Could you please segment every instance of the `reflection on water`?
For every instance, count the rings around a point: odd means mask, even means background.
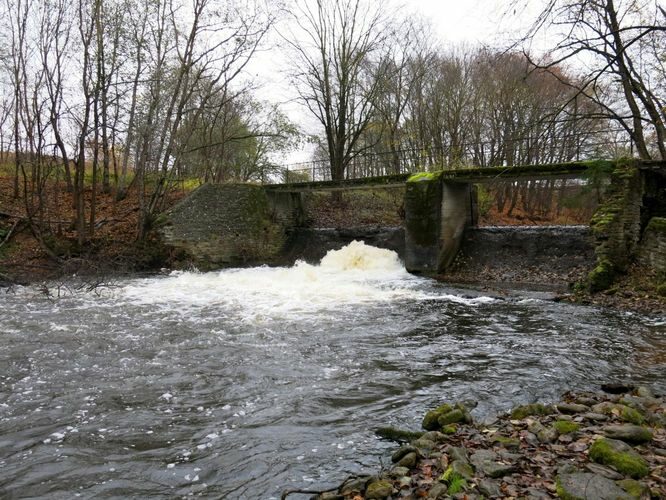
[[[566,388],[587,389],[613,378],[647,383],[664,392],[666,322],[641,316],[527,299],[495,299],[457,290],[406,273],[393,253],[355,243],[314,266],[301,263],[292,268],[258,268],[206,273],[174,273],[167,276],[123,281],[95,293],[73,293],[52,301],[30,286],[2,294],[0,316],[0,496],[170,498],[191,493],[209,497],[270,498],[286,488],[331,485],[347,474],[375,470],[392,444],[377,440],[371,429],[385,424],[417,429],[424,410],[445,400],[478,399],[477,416],[502,411],[521,402],[556,399]]]

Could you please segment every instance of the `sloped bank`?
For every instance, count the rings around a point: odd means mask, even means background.
[[[435,499],[454,498],[464,499],[493,498],[634,499],[664,498],[666,493],[666,406],[663,397],[657,397],[648,389],[613,385],[605,388],[609,393],[566,393],[560,403],[553,405],[532,404],[515,408],[511,413],[487,424],[475,424],[469,412],[472,406],[468,403],[444,404],[426,413],[423,422],[424,433],[403,432],[393,429],[379,429],[378,434],[395,440],[408,441],[395,451],[391,458],[392,466],[376,475],[350,478],[333,490],[319,492],[312,498],[320,500],[423,498]],[[283,499],[297,492],[284,492]]]

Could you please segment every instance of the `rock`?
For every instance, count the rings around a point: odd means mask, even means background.
[[[422,423],[422,427],[426,430],[432,431],[437,430],[442,426],[438,422],[439,417],[443,414],[448,413],[454,409],[448,404],[444,404],[433,410],[428,411],[424,417]]]
[[[398,483],[399,481],[399,489],[408,488],[412,485],[412,478],[409,476],[404,476],[399,478]]]
[[[644,421],[643,415],[637,410],[626,405],[608,402],[603,402],[592,407],[592,412],[597,413],[601,413],[607,415],[616,415],[623,421],[632,423],[636,425],[641,425]]]
[[[456,409],[446,413],[443,413],[439,416],[437,421],[440,427],[443,427],[450,424],[464,422],[466,419],[465,414],[462,410]]]
[[[631,479],[625,479],[617,482],[617,484],[625,491],[629,494],[629,496],[635,499],[647,498],[651,498],[651,494],[650,489],[647,485],[638,481]]]
[[[641,397],[637,396],[625,395],[620,399],[620,403],[635,409],[641,412],[645,412],[649,409],[657,408],[660,404],[660,400],[655,398]]]
[[[570,463],[566,463],[561,465],[557,468],[557,475],[569,474],[578,473],[580,472],[578,468],[574,465]]]
[[[354,478],[350,479],[344,482],[340,490],[343,495],[349,494],[353,492],[363,492],[366,488],[369,481],[374,478],[371,476],[360,476],[362,477]]]
[[[643,386],[639,386],[635,391],[636,395],[640,397],[647,398],[655,399],[655,395],[651,389],[647,387]]]
[[[441,443],[446,441],[447,440],[447,436],[443,433],[438,431],[431,431],[424,433],[420,438],[427,439],[436,443]]]
[[[410,453],[417,453],[417,448],[412,445],[403,445],[397,450],[393,453],[391,458],[393,463],[397,463],[406,455]]]
[[[649,472],[648,464],[632,447],[621,441],[605,438],[598,438],[592,445],[589,450],[589,458],[595,462],[613,467],[620,472],[635,479],[639,479],[647,475]]]
[[[410,471],[410,469],[406,467],[400,466],[395,466],[389,471],[389,475],[392,477],[397,478],[409,475]]]
[[[608,416],[601,413],[597,413],[590,412],[580,415],[585,419],[590,420],[595,422],[599,422],[606,421],[610,418]]]
[[[562,420],[558,420],[553,423],[552,426],[560,435],[573,433],[578,431],[580,429],[580,425],[578,423]]]
[[[483,472],[488,476],[492,478],[500,478],[512,473],[515,471],[515,466],[510,464],[505,464],[497,462],[485,462],[482,467]]]
[[[542,443],[553,443],[558,438],[559,434],[556,429],[551,427],[552,428],[545,428],[538,432],[537,435],[538,440]]]
[[[334,491],[329,491],[331,492],[324,492],[314,497],[318,500],[345,500],[345,499],[344,495],[342,495]]]
[[[514,450],[520,448],[520,440],[516,438],[513,438],[497,435],[492,438],[492,444],[497,444],[505,448]]]
[[[455,460],[450,464],[450,468],[454,471],[453,472],[466,479],[470,479],[474,476],[474,471],[470,464],[468,463],[457,460]]]
[[[443,426],[442,429],[442,433],[446,435],[451,435],[456,433],[457,431],[457,425],[455,424],[448,424],[450,425]]]
[[[640,444],[648,442],[653,439],[653,434],[648,428],[630,424],[624,424],[622,425],[609,425],[602,428],[604,435],[613,439],[618,439],[633,444]]]
[[[515,467],[509,464],[504,464],[497,461],[499,457],[498,454],[490,450],[479,449],[470,458],[471,463],[474,465],[477,471],[481,471],[486,475],[493,478],[498,478],[508,474],[514,471]]]
[[[618,383],[609,383],[607,384],[602,384],[601,387],[602,391],[611,394],[622,394],[629,393],[634,390],[634,386],[626,384]]]
[[[614,470],[599,464],[592,462],[588,462],[585,466],[589,472],[600,475],[612,480],[616,480],[623,479],[623,475]]]
[[[499,485],[497,482],[490,479],[484,478],[479,481],[478,486],[479,491],[484,495],[489,498],[497,498],[503,496]]]
[[[430,499],[437,500],[446,498],[447,487],[444,483],[439,482],[434,484],[428,493],[428,498]]]
[[[369,500],[382,500],[387,498],[391,496],[393,492],[393,488],[392,484],[388,481],[379,481],[369,484],[365,492],[365,498]]]
[[[563,474],[557,477],[557,493],[559,497],[564,499],[605,500],[627,499],[631,498],[623,490],[612,481],[602,476],[589,473],[574,473],[572,474]]]
[[[449,446],[446,450],[450,457],[452,461],[459,461],[465,463],[469,463],[469,459],[468,454],[466,449],[462,447],[457,447]]]
[[[561,403],[556,405],[557,410],[565,414],[574,414],[586,412],[590,411],[590,407],[585,405],[572,403]]]
[[[510,415],[511,419],[517,420],[521,420],[529,416],[536,415],[549,415],[552,413],[552,409],[542,404],[536,403],[534,404],[523,405],[513,409]]]
[[[412,452],[403,456],[397,463],[398,466],[405,467],[411,469],[415,467],[417,462],[417,453],[413,452]]]
[[[598,401],[592,397],[580,396],[575,399],[575,403],[583,405],[590,407],[594,406]]]
[[[550,499],[551,495],[548,494],[535,488],[529,488],[527,489],[528,497],[527,495],[527,500],[535,500]]]
[[[483,449],[479,449],[470,457],[470,461],[476,468],[480,468],[484,462],[494,461],[498,460],[499,456],[497,453],[491,450]]]
[[[425,452],[428,452],[432,450],[436,447],[436,443],[430,440],[423,438],[419,438],[411,443],[412,445]]]
[[[534,433],[530,432],[526,432],[524,436],[524,439],[527,444],[533,447],[535,447],[539,445],[539,441],[537,437]]]
[[[381,427],[375,430],[375,434],[380,437],[386,439],[393,441],[400,442],[409,442],[413,440],[419,439],[425,433],[421,432],[416,432],[399,429],[392,427]]]

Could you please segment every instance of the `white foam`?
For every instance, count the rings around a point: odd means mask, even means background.
[[[299,261],[292,267],[260,267],[241,269],[228,269],[210,273],[176,272],[162,279],[134,280],[120,290],[121,299],[162,309],[176,310],[186,314],[197,308],[208,307],[216,308],[220,315],[235,315],[247,322],[268,322],[277,317],[296,317],[330,311],[338,314],[343,310],[369,304],[432,299],[475,305],[493,301],[490,297],[467,298],[428,291],[430,281],[407,273],[395,252],[370,246],[356,240],[342,249],[328,252],[318,266]]]

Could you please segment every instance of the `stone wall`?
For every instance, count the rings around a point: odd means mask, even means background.
[[[653,269],[658,273],[666,273],[666,217],[653,217],[648,224],[643,235],[638,256],[638,262],[642,265],[648,268]]]
[[[278,259],[288,240],[289,230],[302,217],[298,195],[287,193],[269,197],[261,186],[245,184],[225,185],[204,184],[158,219],[158,232],[166,244],[174,249],[178,260],[184,263],[191,263],[203,270],[226,266],[271,263]]]

